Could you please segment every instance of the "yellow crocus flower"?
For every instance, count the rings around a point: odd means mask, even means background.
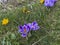
[[[2,21],[2,25],[7,25],[9,21],[8,18],[4,18]]]
[[[43,2],[44,4],[44,0],[40,0],[41,5]]]

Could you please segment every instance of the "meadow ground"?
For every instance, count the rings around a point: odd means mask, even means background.
[[[11,10],[9,7],[10,10],[7,9],[7,11],[3,11],[2,7],[0,5],[0,45],[60,45],[60,1],[57,2],[54,7],[48,8],[44,6],[44,5],[39,3],[39,1],[36,1],[36,2],[32,4],[28,4],[29,1],[26,1],[22,3],[23,4],[17,7],[13,7]],[[34,21],[37,21],[40,27],[40,29],[36,31],[32,31],[27,35],[29,36],[25,38],[21,37],[21,35],[18,31],[18,26],[20,25],[24,25],[24,23],[30,23]],[[6,25],[2,25],[2,22],[3,18],[8,18],[9,19],[9,23]],[[28,11],[31,11],[26,13],[24,12],[23,14],[22,9],[24,5]]]

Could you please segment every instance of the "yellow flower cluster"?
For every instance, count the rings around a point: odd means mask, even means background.
[[[44,0],[40,0],[40,3],[43,4],[44,2]]]
[[[2,21],[2,25],[7,25],[9,21],[8,18],[4,18]]]
[[[24,13],[30,13],[30,11],[26,9],[28,8],[24,7],[22,9],[23,14]]]

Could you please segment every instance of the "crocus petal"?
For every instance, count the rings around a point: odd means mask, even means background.
[[[26,37],[27,35],[28,34],[23,34],[25,33],[21,34],[22,37]]]
[[[50,7],[54,6],[54,3],[52,3],[51,2]]]
[[[19,26],[19,30],[17,30],[21,33],[23,33],[23,26]]]
[[[38,26],[36,26],[36,30],[37,30],[41,27]]]
[[[38,25],[36,21],[35,21],[31,23],[33,24],[31,25]]]
[[[24,25],[23,28],[26,28],[26,33],[30,31],[30,28],[26,25]]]
[[[30,30],[31,30],[32,26],[32,23],[29,23],[27,24]]]
[[[38,26],[36,26],[31,29],[33,30],[37,30],[41,27]]]

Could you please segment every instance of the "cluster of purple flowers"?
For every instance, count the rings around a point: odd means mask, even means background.
[[[58,1],[56,0],[44,0],[44,5],[48,7],[50,7],[54,6],[54,4]]]
[[[37,22],[35,20],[34,22],[26,24],[22,25],[24,26],[19,26],[19,32],[20,32],[22,37],[26,37],[28,33],[32,30],[37,30],[41,27],[39,27]]]

